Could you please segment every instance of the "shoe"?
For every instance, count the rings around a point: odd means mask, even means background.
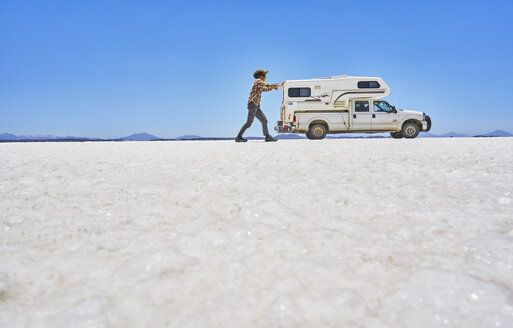
[[[237,136],[235,140],[235,142],[247,142],[247,139],[242,138],[244,137]]]
[[[267,135],[265,138],[265,142],[274,142],[278,141],[278,140],[274,138],[270,135]]]

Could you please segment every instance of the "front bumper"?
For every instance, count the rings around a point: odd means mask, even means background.
[[[426,115],[425,117],[425,121],[427,125],[427,128],[425,129],[422,130],[426,132],[430,131],[432,123],[430,116]]]

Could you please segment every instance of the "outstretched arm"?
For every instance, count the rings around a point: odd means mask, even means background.
[[[283,85],[277,84],[269,84],[262,81],[260,81],[259,84],[260,87],[263,92],[266,92],[277,89]]]

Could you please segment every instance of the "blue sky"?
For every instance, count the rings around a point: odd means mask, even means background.
[[[188,134],[207,136],[235,136],[247,115],[246,104],[254,69],[269,69],[268,82],[339,75],[378,76],[383,77],[392,90],[387,100],[399,108],[424,111],[433,118],[433,133],[457,132],[475,134],[500,129],[513,132],[513,107],[509,99],[513,89],[513,1],[197,1],[0,1],[0,133],[65,135],[111,138],[145,131],[164,138]],[[275,91],[262,95],[262,107],[272,130],[279,115],[281,93]],[[256,121],[245,135],[261,136],[261,124]]]

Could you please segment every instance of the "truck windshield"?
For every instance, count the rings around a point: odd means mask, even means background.
[[[391,105],[384,101],[374,101],[374,111],[377,112],[386,112],[390,113],[393,112],[393,108]]]

